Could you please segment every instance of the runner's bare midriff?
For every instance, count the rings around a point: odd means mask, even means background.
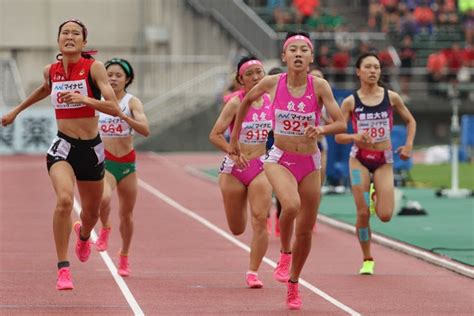
[[[84,140],[94,139],[98,133],[98,116],[93,117],[84,118],[64,119],[57,119],[58,130],[64,134],[72,138]]]
[[[297,153],[304,154],[313,154],[317,152],[318,148],[317,149],[316,139],[311,139],[305,136],[295,136],[275,135],[275,146],[284,151]]]
[[[265,154],[266,153],[266,149],[265,144],[252,145],[246,144],[241,144],[241,151],[247,160],[250,160],[261,156]]]

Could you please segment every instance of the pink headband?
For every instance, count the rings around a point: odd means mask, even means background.
[[[241,65],[241,66],[239,70],[239,75],[243,75],[243,74],[250,66],[257,65],[261,66],[263,69],[263,64],[258,60],[250,60]]]
[[[292,42],[296,40],[303,40],[310,48],[313,52],[313,45],[311,41],[307,37],[300,35],[294,35],[286,40],[283,46],[283,50],[286,50],[287,46]]]

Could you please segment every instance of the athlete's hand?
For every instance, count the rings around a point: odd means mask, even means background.
[[[403,160],[407,160],[411,157],[412,147],[411,145],[404,144],[406,145],[402,146],[401,146],[397,148],[396,153],[399,154],[400,158]]]
[[[236,164],[239,169],[246,169],[249,165],[247,158],[243,155],[242,154],[238,156],[234,155],[230,155],[231,158]]]
[[[361,134],[356,134],[354,137],[354,142],[357,143],[369,144],[373,144],[374,142],[373,138],[369,135],[367,131]]]
[[[229,150],[228,154],[231,155],[239,156],[241,155],[240,144],[238,140],[239,139],[234,139],[232,136],[230,139],[229,146]]]
[[[310,125],[305,128],[304,135],[309,138],[316,139],[318,136],[323,134],[324,132],[324,130],[322,126],[316,126]]]
[[[2,116],[1,121],[2,126],[7,126],[13,123],[17,115],[17,113],[15,110],[11,110],[11,111]]]
[[[71,104],[80,104],[84,103],[84,96],[78,93],[75,93],[71,91],[60,92],[60,97],[63,101],[64,103]]]

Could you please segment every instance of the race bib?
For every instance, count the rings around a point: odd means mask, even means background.
[[[265,121],[245,122],[243,123],[239,139],[239,143],[250,144],[261,144],[266,142],[269,133],[272,128],[272,121]]]
[[[380,142],[389,139],[390,135],[390,124],[388,119],[378,119],[374,120],[369,120],[357,121],[357,129],[359,134],[367,132],[369,136],[373,138],[375,142]]]
[[[298,113],[277,109],[275,112],[275,133],[277,134],[289,136],[304,136],[304,132],[306,127],[311,125],[314,126],[316,121],[316,116],[314,112],[308,113]]]
[[[67,158],[71,149],[71,144],[65,140],[57,136],[53,140],[52,144],[46,153],[54,157],[60,157],[64,159],[68,159]]]
[[[52,103],[56,109],[70,109],[84,107],[85,105],[80,103],[70,104],[64,102],[60,94],[64,92],[71,91],[75,93],[87,96],[88,94],[86,82],[83,78],[82,80],[69,81],[61,82],[53,82],[52,88],[51,99]]]

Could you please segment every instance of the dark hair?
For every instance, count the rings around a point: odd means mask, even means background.
[[[83,40],[87,39],[88,32],[87,28],[83,22],[78,19],[69,19],[60,24],[60,25],[58,29],[58,36],[57,34],[58,40],[61,32],[62,27],[67,23],[71,22],[75,23],[81,27],[82,29]],[[89,59],[93,59],[92,55],[98,52],[94,50],[90,51],[86,51],[80,53],[83,58]],[[56,59],[58,60],[62,60],[62,54],[60,53],[56,55]]]
[[[362,63],[364,59],[369,58],[367,57],[372,57],[376,58],[379,63],[381,69],[382,71],[382,65],[378,56],[377,55],[377,54],[370,52],[366,53],[365,53],[359,56],[356,61],[356,65],[355,65],[357,69],[360,69]],[[381,80],[381,74],[380,77],[377,83],[379,86],[384,87],[385,87],[385,83]]]
[[[271,69],[270,69],[268,73],[268,75],[272,75],[279,74],[283,72],[283,69],[279,67],[275,67]]]
[[[356,68],[360,69],[362,63],[364,59],[368,57],[372,57],[376,58],[379,62],[380,66],[381,65],[379,57],[374,53],[370,52],[366,53],[365,53],[359,56],[356,62]]]
[[[240,60],[237,65],[236,80],[239,84],[243,84],[240,80],[239,76],[240,78],[239,72],[242,65],[247,62],[251,60],[259,60],[255,57],[250,55],[251,56],[243,56]]]
[[[131,84],[134,78],[134,71],[131,65],[127,60],[119,58],[113,58],[107,61],[106,61],[104,65],[107,70],[111,65],[119,65],[123,70],[125,74],[128,81],[125,85],[125,89]]]
[[[304,31],[299,31],[293,32],[295,31],[292,31],[288,32],[285,38],[285,42],[288,38],[298,35],[299,35],[303,36],[311,40],[309,33]]]

